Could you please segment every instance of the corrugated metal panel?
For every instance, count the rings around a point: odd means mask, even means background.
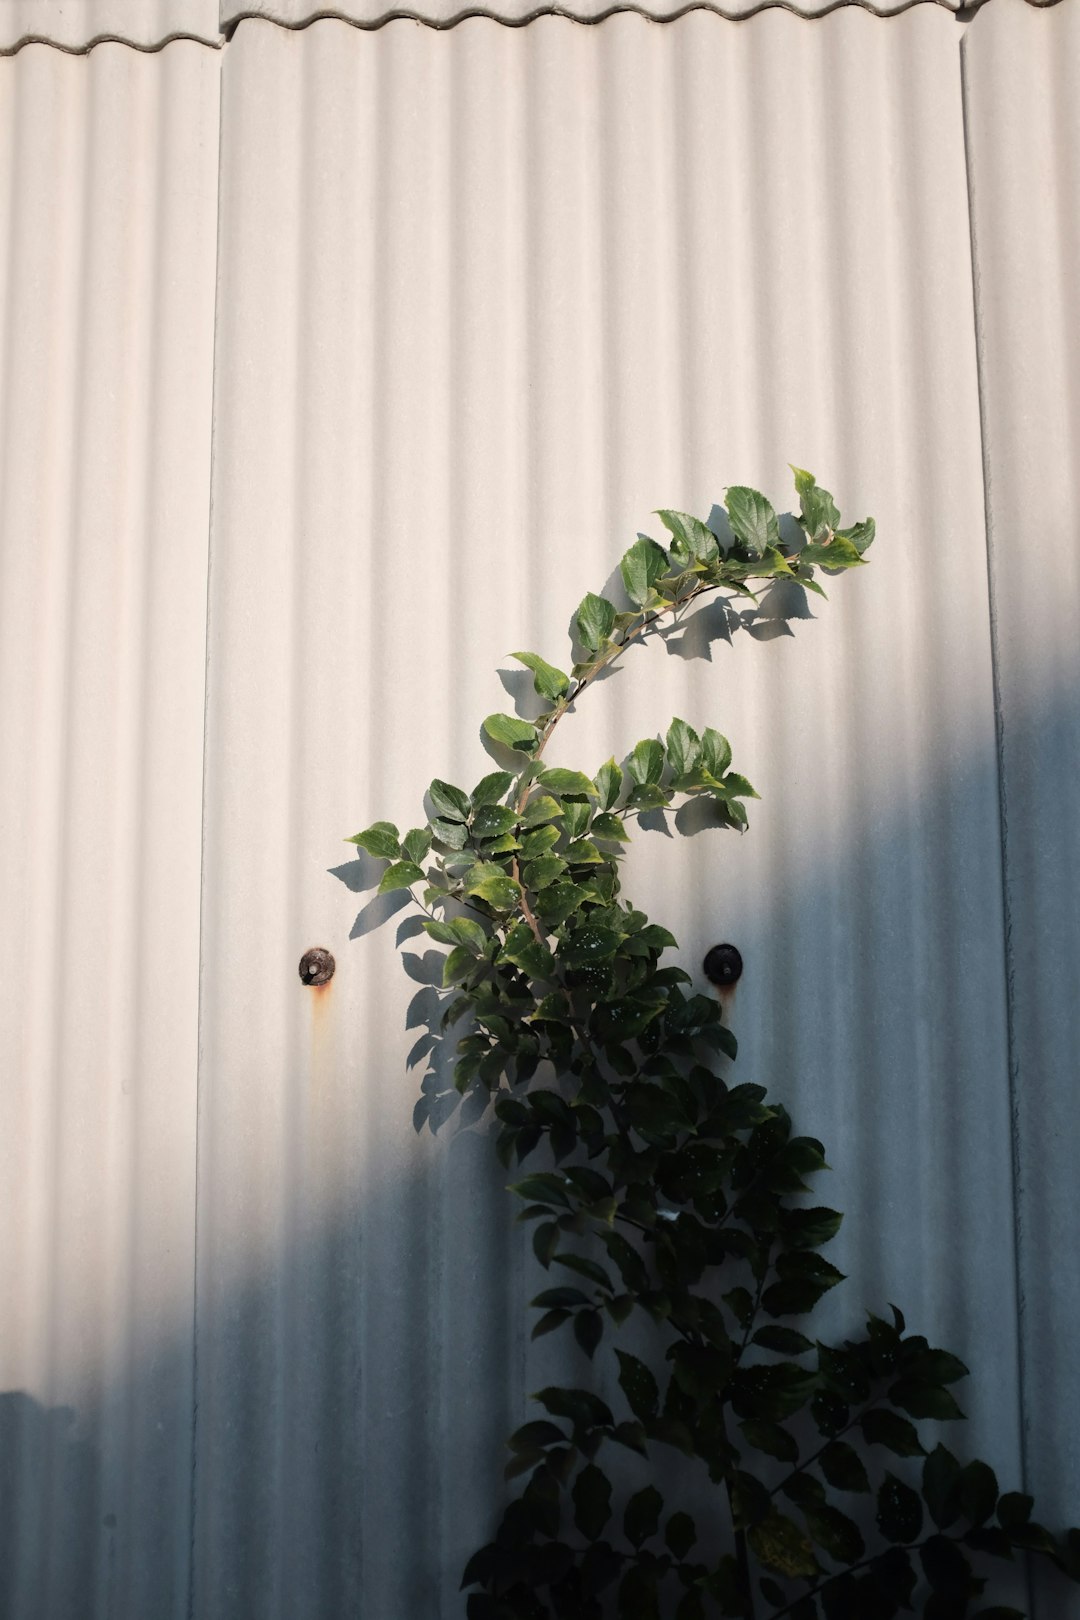
[[[0,65],[0,748],[0,919],[0,1141],[2,1202],[0,1380],[0,1610],[7,1620],[82,1620],[91,1616],[179,1616],[185,1611],[191,1438],[194,1173],[201,781],[217,154],[219,57],[201,46],[178,43],[153,56],[109,44],[80,59],[36,44]]]
[[[471,784],[486,768],[478,720],[508,700],[494,671],[513,645],[559,654],[570,610],[662,503],[707,512],[729,480],[784,491],[788,457],[817,470],[855,516],[872,509],[882,528],[875,564],[793,625],[746,616],[704,664],[654,652],[599,691],[561,743],[566,761],[594,766],[677,714],[722,726],[765,799],[747,839],[647,840],[632,860],[627,889],[677,932],[692,971],[719,937],[739,943],[748,962],[737,1008],[742,1076],[764,1080],[830,1148],[833,1200],[849,1213],[836,1258],[852,1280],[832,1298],[837,1329],[896,1298],[920,1327],[974,1362],[970,1443],[1017,1480],[1019,1426],[1002,886],[977,384],[957,28],[948,11],[927,4],[886,25],[851,7],[814,26],[775,9],[737,27],[700,10],[661,30],[630,14],[586,30],[552,17],[518,31],[474,19],[443,35],[401,21],[369,34],[329,19],[298,33],[244,21],[226,53],[210,635],[200,1142],[196,1612],[201,1616],[458,1615],[460,1565],[492,1522],[504,1435],[554,1358],[570,1351],[525,1347],[527,1271],[487,1142],[469,1130],[415,1134],[407,1053],[423,1026],[426,965],[417,945],[403,975],[365,863],[347,861],[339,838],[383,814],[408,826],[432,773]],[[335,951],[338,975],[316,996],[296,976],[301,952],[318,943]]]
[[[1029,1476],[1040,1497],[1076,1506],[1080,1501],[1080,1378],[1075,1348],[1080,1339],[1080,1292],[1074,1255],[1077,1218],[1076,1152],[1080,1141],[1080,903],[1080,568],[1075,493],[1080,471],[1080,345],[1075,317],[1080,257],[1080,10],[1066,5],[1043,15],[997,0],[967,33],[964,54],[997,671],[1001,718],[1015,1129],[1018,1165],[1026,1454]],[[1041,1616],[1080,1615],[1080,1605],[1049,1592]]]
[[[32,41],[43,41],[64,49],[81,52],[104,40],[118,40],[141,49],[155,49],[178,37],[194,38],[210,44],[220,43],[217,0],[5,0],[0,9],[0,52],[11,52]]]

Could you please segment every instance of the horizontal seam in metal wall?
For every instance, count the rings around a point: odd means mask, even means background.
[[[782,0],[764,0],[752,10],[736,14],[702,0],[691,0],[685,5],[665,12],[653,12],[640,5],[616,3],[593,15],[582,15],[569,8],[542,4],[521,17],[508,18],[484,7],[467,8],[448,19],[436,19],[411,9],[391,9],[372,19],[357,19],[335,9],[322,9],[295,23],[257,11],[245,11],[232,18],[224,30],[215,37],[177,30],[150,44],[136,42],[114,33],[103,33],[76,47],[39,34],[26,34],[12,45],[0,48],[0,58],[12,57],[30,45],[45,45],[71,56],[87,55],[101,44],[120,44],[145,54],[156,54],[177,41],[190,41],[218,51],[225,47],[243,21],[260,20],[297,33],[322,20],[337,20],[362,31],[375,31],[396,20],[412,21],[435,30],[449,30],[464,21],[482,17],[508,27],[523,27],[545,16],[560,17],[583,26],[592,26],[622,13],[635,14],[657,24],[675,21],[693,11],[708,11],[729,22],[745,22],[767,10],[784,10],[807,21],[816,21],[841,9],[856,8],[886,21],[920,5],[929,4],[948,11],[961,23],[991,0],[978,0],[955,9],[947,0],[907,0],[885,13],[866,0],[834,0],[812,12]],[[1027,0],[1033,7],[1043,9],[1059,4],[1064,0]]]
[[[616,3],[595,14],[583,15],[566,6],[542,5],[520,17],[506,17],[484,7],[470,7],[454,14],[451,18],[437,19],[406,9],[389,10],[372,19],[357,19],[333,9],[319,11],[298,22],[267,18],[264,13],[254,11],[241,13],[230,21],[226,31],[226,40],[230,39],[240,23],[249,20],[273,21],[275,25],[295,32],[304,30],[316,22],[331,19],[343,22],[362,31],[374,31],[393,21],[410,20],[436,30],[449,30],[467,19],[484,18],[512,28],[523,27],[543,17],[554,16],[585,26],[601,23],[615,15],[633,14],[660,25],[674,21],[692,12],[704,10],[732,23],[745,22],[769,10],[782,10],[811,23],[839,9],[856,9],[868,12],[885,22],[919,5],[929,5],[955,13],[946,0],[906,0],[885,14],[865,0],[834,0],[814,12],[809,12],[784,0],[764,0],[751,11],[734,13],[700,0],[688,0],[687,4],[662,12],[654,12],[641,5]]]
[[[144,54],[156,54],[177,41],[190,41],[218,51],[223,48],[227,36],[220,34],[215,37],[176,30],[151,44],[140,43],[114,33],[102,33],[82,45],[73,46],[43,35],[33,34],[24,35],[11,46],[0,47],[0,58],[7,58],[17,54],[25,48],[34,45],[44,45],[68,55],[77,56],[87,55],[98,46],[104,44],[119,44]]]

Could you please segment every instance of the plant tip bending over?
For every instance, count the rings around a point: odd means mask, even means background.
[[[644,737],[621,763],[610,757],[593,775],[543,762],[550,737],[568,711],[627,648],[690,613],[711,592],[754,597],[754,588],[785,581],[824,596],[820,577],[860,566],[875,534],[872,519],[843,528],[833,497],[806,471],[794,469],[800,512],[784,533],[771,503],[755,489],[732,485],[714,527],[680,511],[659,511],[668,543],[640,537],[620,563],[626,606],[589,592],[575,614],[576,654],[567,672],[532,652],[517,652],[546,707],[536,721],[492,713],[483,728],[513,761],[467,791],[436,778],[425,823],[405,832],[379,821],[350,840],[387,863],[379,892],[410,891],[432,939],[444,946],[442,1031],[456,1049],[453,1087],[487,1102],[503,1164],[531,1162],[512,1188],[550,1284],[535,1297],[533,1336],[568,1331],[587,1364],[611,1344],[619,1409],[592,1386],[543,1388],[532,1397],[542,1412],[511,1435],[507,1477],[525,1482],[464,1572],[468,1620],[701,1620],[712,1615],[778,1620],[886,1620],[917,1605],[927,1620],[1007,1620],[1021,1611],[988,1604],[982,1567],[1034,1552],[1080,1580],[1080,1530],[1056,1536],[1033,1520],[1030,1496],[1000,1490],[990,1467],[924,1443],[917,1423],[961,1418],[952,1387],[968,1373],[961,1360],[909,1331],[895,1306],[842,1344],[828,1345],[804,1332],[810,1312],[843,1275],[821,1254],[842,1216],[809,1200],[811,1178],[827,1166],[821,1142],[799,1134],[760,1084],[728,1084],[715,1065],[737,1051],[718,999],[693,993],[689,974],[662,961],[675,938],[620,897],[619,863],[633,819],[692,800],[704,803],[717,826],[744,829],[753,792],[721,732],[674,718],[664,737]],[[685,1501],[666,1501],[649,1466],[657,1447],[684,1457]],[[733,945],[710,949],[704,975],[720,989],[734,985],[743,965]],[[618,1342],[633,1318],[636,1350],[651,1342],[648,1360]]]

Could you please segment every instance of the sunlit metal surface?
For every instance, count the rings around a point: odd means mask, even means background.
[[[586,30],[552,17],[515,31],[478,19],[441,34],[404,21],[367,34],[330,19],[299,32],[242,22],[225,60],[208,733],[200,1157],[196,1612],[269,1614],[457,1615],[459,1568],[490,1522],[504,1434],[560,1352],[574,1380],[588,1374],[568,1350],[525,1351],[527,1278],[489,1145],[474,1133],[413,1131],[417,1078],[404,1067],[426,1009],[423,941],[400,968],[371,870],[338,841],[379,815],[409,826],[431,774],[471,784],[488,767],[477,725],[528,681],[492,673],[518,645],[559,656],[571,610],[662,503],[707,512],[729,480],[785,492],[788,456],[818,471],[855,517],[872,508],[882,528],[875,564],[790,625],[753,615],[725,641],[715,618],[674,651],[709,645],[708,663],[654,651],[599,688],[558,744],[567,761],[594,767],[677,714],[722,727],[764,798],[748,837],[646,838],[630,863],[627,886],[678,934],[693,972],[719,937],[737,945],[746,964],[732,1013],[745,1046],[739,1072],[767,1082],[831,1151],[830,1197],[849,1212],[836,1257],[852,1279],[833,1299],[837,1330],[895,1298],[931,1336],[973,1354],[972,1441],[1016,1479],[1019,1431],[1002,888],[978,398],[957,27],[945,9],[921,5],[886,25],[851,7],[813,25],[775,9],[737,27],[701,11],[661,29],[629,14]],[[316,939],[336,956],[336,977],[316,995],[297,980],[296,959]]]
[[[114,40],[145,50],[156,50],[166,42],[181,37],[196,39],[208,44],[220,44],[218,0],[4,0],[0,8],[0,52],[18,50],[31,41],[45,42],[68,51],[86,51],[102,41]]]
[[[219,55],[183,42],[152,56],[109,44],[82,58],[34,44],[0,65],[0,906],[0,1495],[0,1611],[7,1620],[84,1620],[85,1616],[180,1617],[186,1608],[192,1402],[191,1349],[201,807]]]
[[[922,3],[887,21],[851,6],[813,22],[775,7],[738,24],[701,9],[662,27],[633,12],[585,28],[551,15],[515,29],[477,18],[441,30],[367,14],[318,21],[283,0],[274,20],[239,20],[228,42],[26,45],[0,66],[0,864],[4,1327],[0,1332],[0,1611],[16,1620],[461,1620],[460,1569],[498,1512],[505,1436],[540,1382],[591,1376],[570,1346],[526,1343],[534,1270],[486,1136],[421,1092],[433,961],[392,900],[375,900],[376,866],[340,840],[379,816],[412,825],[432,774],[470,785],[489,767],[478,722],[529,697],[510,647],[562,659],[570,613],[662,503],[706,513],[733,480],[790,501],[790,456],[880,525],[871,567],[829,585],[831,601],[717,614],[600,683],[558,735],[559,762],[593,768],[677,715],[721,727],[762,796],[747,836],[641,834],[626,889],[677,934],[690,972],[720,940],[740,952],[743,974],[721,990],[742,1044],[737,1075],[763,1081],[830,1153],[825,1200],[848,1212],[831,1254],[847,1273],[822,1329],[840,1334],[889,1301],[973,1366],[966,1445],[1018,1485],[1026,1467],[1048,1521],[1077,1516],[1075,1339],[1077,1278],[1045,1258],[1075,1225],[1076,715],[1077,576],[1069,506],[1078,362],[1065,291],[1076,252],[1076,13],[995,0],[965,29],[945,6]],[[1080,1612],[1047,1588],[1038,1620]],[[995,1600],[1027,1602],[1020,1575]]]

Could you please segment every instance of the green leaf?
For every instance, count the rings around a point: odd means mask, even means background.
[[[465,946],[460,945],[454,947],[444,960],[442,986],[447,988],[467,977],[477,966],[476,955]]]
[[[768,1314],[777,1317],[805,1314],[815,1307],[829,1285],[810,1279],[791,1279],[777,1282],[766,1288],[762,1296],[762,1306]]]
[[[361,847],[369,854],[375,857],[396,860],[401,853],[397,828],[389,822],[379,820],[363,831],[345,840]]]
[[[549,823],[548,825],[537,827],[525,834],[521,844],[522,860],[533,860],[549,852],[559,840],[560,834],[559,829]]]
[[[565,852],[565,860],[570,866],[583,864],[600,865],[604,864],[604,858],[594,844],[589,839],[579,839],[570,845]]]
[[[583,904],[585,897],[584,891],[580,885],[568,882],[556,882],[538,895],[534,909],[537,915],[544,923],[553,928],[559,926]]]
[[[810,1208],[786,1209],[781,1211],[780,1230],[784,1242],[792,1248],[816,1249],[831,1240],[838,1230],[843,1218],[842,1214],[821,1206]]]
[[[558,1263],[611,1292],[612,1288],[611,1279],[603,1267],[588,1257],[569,1253],[565,1253],[555,1256]]]
[[[711,775],[718,779],[728,770],[732,756],[731,746],[725,737],[712,728],[706,728],[701,737],[701,764]]]
[[[428,793],[438,817],[453,821],[467,821],[471,811],[471,805],[468,797],[460,788],[436,779],[431,782]]]
[[[598,1540],[610,1517],[612,1486],[603,1471],[593,1463],[588,1463],[579,1472],[572,1489],[575,1525],[586,1540],[592,1542]]]
[[[504,947],[501,958],[512,962],[534,980],[546,980],[554,977],[554,958],[549,946],[532,938],[530,930],[526,929],[528,938],[517,946],[511,955]]]
[[[468,839],[468,829],[463,822],[441,818],[435,818],[430,825],[435,839],[450,849],[456,851],[464,849]]]
[[[527,863],[522,870],[522,879],[526,888],[531,891],[536,892],[548,886],[566,871],[566,863],[556,855],[548,854]]]
[[[762,1363],[739,1367],[731,1379],[731,1403],[737,1416],[755,1420],[776,1421],[789,1417],[802,1408],[810,1398],[816,1382],[816,1374],[796,1364],[783,1362],[774,1364]]]
[[[659,784],[664,768],[664,748],[658,740],[650,738],[638,742],[627,762],[628,771],[635,783],[642,786]]]
[[[481,840],[493,838],[510,831],[516,824],[517,818],[514,810],[508,807],[492,804],[480,806],[475,813],[472,824],[472,831],[475,838]]]
[[[638,1548],[658,1531],[660,1513],[663,1508],[663,1499],[655,1486],[646,1486],[631,1496],[626,1506],[623,1523],[624,1534],[633,1547]]]
[[[846,1349],[836,1350],[819,1342],[817,1346],[819,1370],[826,1386],[832,1389],[850,1404],[859,1405],[868,1399],[870,1392],[870,1380],[862,1358],[854,1351]]]
[[[483,806],[498,803],[509,790],[514,780],[512,773],[501,771],[496,771],[485,776],[472,792],[471,801],[473,809],[478,809]]]
[[[883,1536],[892,1543],[910,1543],[916,1541],[921,1531],[923,1522],[923,1507],[919,1495],[910,1487],[890,1473],[886,1473],[885,1480],[878,1492],[877,1502],[876,1523]]]
[[[931,1517],[939,1529],[948,1529],[960,1515],[960,1495],[957,1487],[960,1477],[960,1465],[945,1445],[936,1445],[923,1464],[923,1495]]]
[[[703,522],[692,515],[668,509],[659,509],[655,514],[673,536],[676,543],[672,550],[679,558],[703,562],[711,561],[719,557],[719,545],[716,537]]]
[[[587,925],[576,929],[561,946],[558,953],[560,962],[564,967],[573,968],[590,965],[595,962],[604,960],[614,954],[620,942],[620,936],[611,929]]]
[[[600,1398],[588,1391],[555,1387],[547,1387],[535,1393],[531,1398],[536,1400],[553,1416],[569,1418],[575,1425],[586,1427],[601,1425],[611,1426],[614,1422],[612,1411]]]
[[[563,829],[568,839],[574,840],[583,835],[587,829],[593,812],[592,802],[585,800],[567,800],[564,806]]]
[[[533,1235],[533,1249],[539,1262],[546,1270],[549,1266],[558,1245],[560,1235],[557,1223],[552,1221],[542,1223],[535,1228]]]
[[[962,1510],[974,1525],[982,1525],[993,1513],[998,1499],[998,1484],[993,1469],[983,1461],[973,1460],[960,1470],[957,1482],[957,1490]]]
[[[876,527],[874,518],[868,518],[848,528],[836,530],[837,537],[847,540],[852,544],[861,557],[869,547],[875,538]]]
[[[565,673],[551,665],[535,653],[518,651],[509,655],[530,669],[534,675],[534,687],[537,694],[552,701],[556,701],[565,694],[569,687],[569,678]]]
[[[564,1178],[551,1172],[539,1172],[526,1177],[520,1181],[510,1185],[509,1189],[524,1200],[532,1202],[557,1203],[568,1209],[571,1203]]]
[[[654,584],[668,571],[668,559],[666,553],[652,540],[646,537],[640,537],[621,559],[620,568],[623,583],[630,600],[640,607],[650,598]]]
[[[811,1577],[818,1573],[819,1566],[809,1539],[790,1518],[773,1511],[759,1523],[748,1529],[747,1540],[757,1560],[767,1568],[787,1578]]]
[[[590,652],[597,652],[611,634],[615,624],[616,610],[612,603],[602,596],[588,593],[583,599],[577,611],[575,622],[580,641]]]
[[[535,828],[563,815],[563,806],[549,794],[539,794],[532,798],[526,806],[521,818],[522,826],[528,828]]]
[[[773,1422],[754,1420],[746,1420],[739,1423],[739,1427],[750,1446],[784,1462],[797,1463],[799,1453],[796,1441],[783,1427]]]
[[[591,828],[592,837],[614,842],[625,842],[629,840],[629,835],[620,817],[609,813],[603,813],[594,817]]]
[[[574,1317],[574,1335],[579,1345],[591,1359],[603,1337],[603,1317],[599,1310],[580,1310]]]
[[[1002,1494],[997,1504],[997,1518],[1003,1528],[1010,1531],[1019,1528],[1029,1522],[1034,1505],[1034,1497],[1014,1491]]]
[[[853,1448],[845,1442],[836,1440],[830,1443],[823,1449],[819,1461],[822,1474],[830,1485],[837,1489],[855,1492],[867,1492],[872,1488],[865,1466]]]
[[[601,810],[610,810],[616,803],[622,788],[623,772],[612,756],[597,772],[595,782]]]
[[[555,1330],[570,1319],[571,1312],[565,1309],[557,1308],[548,1311],[540,1318],[531,1331],[530,1338],[535,1340]]]
[[[846,1402],[834,1393],[826,1390],[820,1390],[814,1395],[811,1405],[811,1412],[820,1433],[829,1438],[834,1438],[849,1426],[850,1409]]]
[[[487,716],[483,723],[483,729],[492,739],[510,748],[526,753],[534,752],[538,744],[538,736],[534,724],[500,712]]]
[[[821,566],[836,571],[862,565],[863,559],[850,540],[837,534],[829,543],[810,543],[798,553],[795,560],[801,566],[809,564]]]
[[[539,781],[554,793],[566,798],[582,799],[596,796],[596,786],[584,773],[559,767],[550,767],[542,770],[539,775]]]
[[[914,1380],[901,1379],[891,1386],[888,1396],[891,1402],[918,1419],[950,1420],[963,1418],[964,1414],[949,1390],[938,1386]]]
[[[627,802],[629,808],[636,810],[651,810],[665,808],[671,801],[672,794],[654,782],[635,786]]]
[[[618,1381],[635,1416],[644,1421],[657,1413],[659,1402],[659,1392],[655,1377],[647,1365],[631,1354],[620,1350],[616,1350],[619,1367]]]
[[[376,892],[380,895],[397,890],[410,888],[413,884],[424,881],[424,873],[418,864],[408,861],[400,861],[390,866],[384,873]]]
[[[455,918],[449,920],[425,919],[422,926],[428,935],[440,943],[468,946],[476,956],[483,954],[488,937],[478,922],[468,918]]]
[[[864,1437],[869,1444],[883,1446],[897,1455],[904,1457],[923,1455],[924,1450],[914,1425],[897,1414],[889,1411],[873,1409],[862,1414],[859,1421]]]
[[[559,1286],[544,1290],[530,1301],[531,1307],[541,1309],[573,1309],[578,1307],[587,1306],[591,1303],[587,1295],[580,1289],[568,1286]]]
[[[695,1521],[687,1512],[680,1511],[671,1515],[665,1527],[664,1538],[666,1545],[676,1559],[681,1561],[686,1558],[698,1539]]]
[[[532,1451],[554,1445],[564,1445],[568,1436],[554,1424],[546,1420],[535,1420],[522,1426],[511,1435],[508,1441],[509,1448],[515,1452]]]
[[[755,557],[761,556],[767,546],[779,546],[779,533],[777,516],[772,506],[760,492],[745,486],[732,486],[727,489],[725,504],[732,530],[737,540]]]
[[[760,798],[757,793],[746,777],[734,772],[729,772],[722,778],[722,786],[726,794],[735,797],[747,797]]]
[[[941,1535],[932,1535],[923,1544],[919,1551],[920,1560],[928,1580],[935,1590],[951,1588],[965,1593],[971,1573],[971,1566],[955,1542]]]
[[[753,1335],[751,1342],[765,1348],[784,1355],[800,1354],[813,1348],[813,1342],[804,1335],[793,1329],[772,1325],[767,1325],[757,1330]]]
[[[627,1288],[638,1294],[646,1292],[649,1287],[648,1273],[641,1255],[619,1232],[609,1231],[602,1234],[602,1240],[610,1257],[614,1261]]]
[[[483,876],[469,882],[466,892],[485,900],[495,911],[509,911],[519,907],[522,891],[519,883],[505,874]]]
[[[483,851],[485,858],[515,852],[520,849],[520,841],[509,832],[501,835],[483,840]]]
[[[807,1527],[814,1542],[832,1559],[840,1564],[849,1565],[856,1563],[864,1554],[865,1546],[863,1536],[854,1521],[837,1509],[827,1504],[806,1506],[802,1509]]]
[[[969,1369],[959,1358],[946,1351],[931,1349],[920,1350],[913,1357],[907,1353],[912,1341],[905,1342],[904,1372],[906,1377],[941,1385],[945,1385],[959,1381],[969,1375]]]
[[[822,533],[836,528],[840,521],[840,515],[830,493],[817,485],[814,475],[805,470],[792,466],[796,490],[799,496],[802,525],[812,540]]]
[[[740,1327],[747,1328],[754,1317],[754,1298],[746,1287],[738,1286],[725,1293],[722,1297],[724,1302],[733,1313]]]
[[[633,1563],[627,1567],[619,1583],[617,1600],[619,1620],[661,1620],[657,1588],[658,1576],[656,1569],[650,1564]]]
[[[430,851],[432,840],[432,833],[429,827],[411,829],[406,835],[402,842],[404,852],[407,858],[417,864],[421,864],[427,857]]]
[[[683,720],[675,717],[670,724],[666,738],[667,755],[674,773],[680,775],[693,769],[701,755],[701,743],[697,733]]]

